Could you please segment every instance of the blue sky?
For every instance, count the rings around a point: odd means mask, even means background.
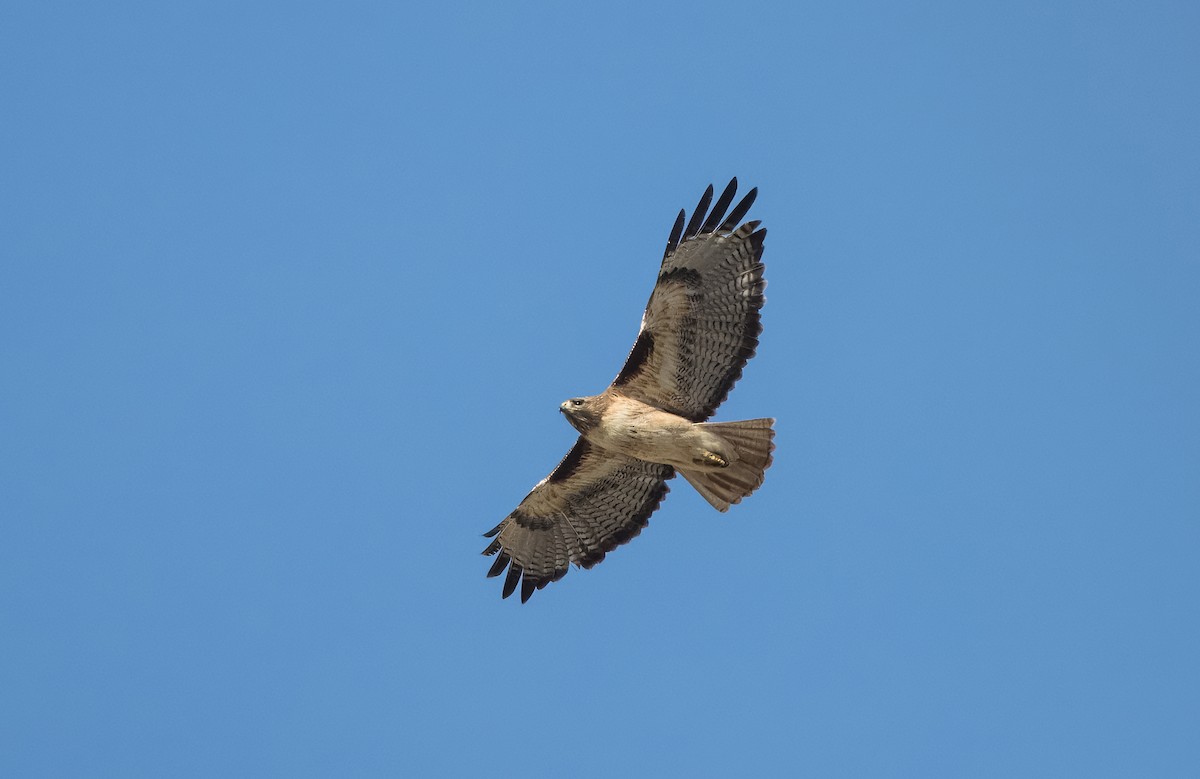
[[[1193,776],[1200,761],[1200,409],[1200,13],[1194,3],[838,3],[810,4],[327,4],[8,4],[0,15],[0,229],[0,775],[17,776],[583,775],[1032,776]],[[680,479],[646,531],[591,571],[573,571],[522,606],[485,578],[484,533],[554,466],[575,439],[557,403],[604,388],[630,348],[675,212],[733,175],[761,192],[752,214],[770,228],[761,348],[717,418],[778,417],[777,458],[760,493],[720,516]]]

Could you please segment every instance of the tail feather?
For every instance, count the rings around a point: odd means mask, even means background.
[[[698,470],[678,469],[681,474],[711,505],[723,512],[756,490],[764,482],[765,470],[772,464],[772,456],[774,431],[772,427],[775,419],[765,418],[732,422],[706,423],[700,425],[722,438],[736,450],[737,459],[727,467],[717,470]]]

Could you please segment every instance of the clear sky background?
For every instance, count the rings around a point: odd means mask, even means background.
[[[1196,3],[438,4],[6,3],[0,17],[0,776],[191,776],[418,775],[1197,776],[1200,757],[1200,11]],[[575,438],[556,406],[608,384],[631,346],[676,211],[732,175],[761,191],[752,215],[766,224],[767,301],[760,350],[717,418],[778,417],[777,458],[760,493],[721,516],[679,479],[644,533],[591,571],[573,571],[522,606],[487,578],[483,537],[558,461]]]

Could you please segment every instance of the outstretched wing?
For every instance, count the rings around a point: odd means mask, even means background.
[[[509,516],[484,536],[495,538],[482,554],[498,556],[487,575],[494,578],[509,568],[502,594],[506,599],[521,581],[521,601],[526,602],[534,591],[565,576],[570,562],[588,569],[603,560],[607,552],[638,535],[669,489],[665,481],[675,476],[673,467],[633,459],[592,446],[581,436],[568,454],[548,477],[539,483]]]
[[[656,284],[649,301],[635,345],[612,386],[625,395],[697,422],[710,418],[740,376],[745,363],[754,355],[761,327],[759,312],[765,300],[762,257],[765,232],[756,220],[737,226],[756,198],[757,189],[753,189],[725,216],[737,188],[736,178],[731,181],[709,213],[714,189],[710,184],[685,228],[685,210],[680,212],[670,236]]]

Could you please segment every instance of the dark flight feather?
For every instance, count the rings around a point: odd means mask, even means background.
[[[683,238],[687,239],[696,236],[699,228],[702,224],[714,191],[713,186],[710,184],[701,198],[684,232]]]

